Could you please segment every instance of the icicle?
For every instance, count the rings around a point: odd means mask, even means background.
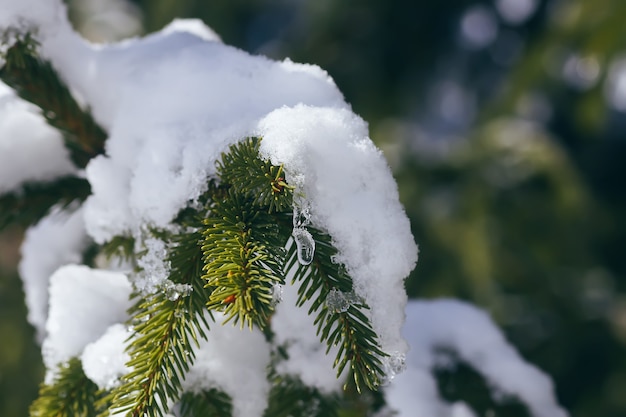
[[[304,228],[297,227],[292,230],[292,235],[297,246],[297,254],[299,263],[303,265],[309,265],[313,260],[315,249],[315,241],[310,233]]]
[[[311,223],[310,219],[311,215],[310,214],[310,210],[308,204],[304,203],[300,204],[294,204],[293,211],[293,228],[303,228],[307,226]]]
[[[313,260],[315,249],[315,241],[310,233],[306,228],[311,222],[311,216],[309,203],[300,196],[294,196],[293,209],[293,215],[292,219],[293,223],[293,228],[292,235],[297,246],[298,262],[303,265],[309,265]]]
[[[283,285],[279,284],[274,284],[273,288],[272,289],[272,305],[274,306],[279,303],[283,300]]]

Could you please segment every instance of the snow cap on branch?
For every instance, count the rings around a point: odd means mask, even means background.
[[[215,174],[215,162],[227,146],[249,136],[263,136],[261,153],[275,165],[284,164],[288,181],[292,182],[310,205],[314,226],[328,232],[339,251],[337,261],[346,266],[355,283],[355,293],[371,307],[371,319],[384,351],[401,355],[408,349],[400,334],[405,298],[403,281],[416,262],[417,249],[410,232],[409,222],[398,200],[397,186],[381,153],[370,140],[366,123],[352,112],[330,77],[317,66],[275,61],[249,54],[218,42],[197,21],[192,25],[179,22],[161,32],[118,44],[94,47],[67,38],[63,46],[58,39],[44,44],[44,50],[70,85],[89,106],[97,120],[110,129],[105,154],[94,158],[85,169],[93,191],[85,207],[86,230],[97,243],[103,243],[118,235],[140,236],[146,226],[167,229],[178,212],[205,191],[208,178]]]
[[[37,114],[38,109],[18,99],[4,83],[0,82],[0,193],[17,190],[24,182],[35,181],[49,181],[55,178],[75,172],[67,151],[64,146],[59,132],[47,125],[42,117]]]
[[[452,351],[484,377],[494,392],[513,396],[525,403],[533,417],[567,417],[567,412],[560,407],[555,396],[554,387],[549,377],[534,366],[526,362],[505,339],[500,331],[485,312],[469,304],[460,301],[443,299],[431,301],[410,301],[406,308],[407,318],[403,331],[412,348],[407,358],[407,371],[396,378],[386,390],[386,396],[391,406],[398,411],[400,417],[411,417],[417,415],[428,415],[437,416],[448,415],[456,405],[447,405],[438,395],[436,383],[432,372],[437,366],[437,354],[440,349],[447,349]]]
[[[45,325],[48,315],[49,285],[50,277],[60,266],[80,262],[82,258],[82,253],[89,241],[84,228],[83,213],[81,209],[72,213],[55,211],[27,230],[21,249],[22,258],[19,265],[19,272],[23,283],[28,314],[27,319],[35,328],[39,342],[43,340],[45,333]]]
[[[111,325],[127,321],[127,311],[130,306],[131,286],[125,274],[91,269],[85,266],[73,265],[66,265],[57,270],[50,279],[50,309],[46,326],[47,336],[43,343],[43,357],[47,370],[46,380],[49,384],[53,379],[56,367],[73,357],[80,356],[86,346],[100,338]]]
[[[67,19],[67,13],[65,5],[59,0],[0,0],[0,32],[10,28],[26,31],[33,30],[40,34],[44,33],[48,35],[53,33],[60,29],[69,29],[69,23]]]

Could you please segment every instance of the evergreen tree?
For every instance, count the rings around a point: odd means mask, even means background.
[[[40,27],[19,22],[4,31],[1,80],[24,100],[38,107],[47,124],[58,132],[74,168],[48,181],[37,178],[18,181],[0,195],[0,229],[15,223],[35,229],[59,213],[89,217],[87,238],[77,243],[83,266],[56,266],[50,284],[50,310],[43,349],[48,368],[46,378],[30,411],[32,416],[229,416],[358,416],[391,414],[394,409],[379,389],[404,370],[406,347],[399,334],[406,297],[402,283],[415,261],[416,250],[388,168],[367,137],[365,124],[350,112],[323,71],[287,62],[278,64],[248,58],[240,52],[218,45],[207,28],[167,31],[146,40],[139,59],[154,60],[154,46],[198,43],[221,58],[212,64],[229,66],[228,58],[248,66],[234,66],[237,81],[244,82],[258,73],[269,75],[269,86],[299,93],[268,99],[270,109],[241,109],[243,125],[264,115],[256,129],[231,128],[237,137],[224,139],[214,166],[201,172],[201,192],[189,193],[170,220],[162,221],[157,215],[132,213],[121,220],[139,223],[116,225],[113,220],[93,217],[107,212],[92,209],[107,191],[95,171],[116,152],[114,138],[120,128],[81,84],[80,69],[69,69],[58,48],[83,48],[72,36],[63,38],[65,27],[52,31],[46,17],[37,16],[33,22],[43,21]],[[467,346],[443,333],[424,334],[424,344],[433,358],[441,347],[453,347],[461,362],[471,362],[486,379],[494,378],[489,366],[476,359],[497,351],[528,380],[545,388],[535,397],[502,381],[503,390],[518,395],[533,415],[565,416],[554,400],[550,382],[533,368],[532,373],[485,318],[470,307],[444,303],[425,306],[427,314],[441,319],[439,306],[478,325],[494,346]],[[287,127],[288,136],[310,128],[323,136],[348,136],[348,143],[319,140],[332,151],[317,155],[321,148],[308,149],[323,163],[313,167],[306,184],[291,165],[281,162],[281,148],[261,133],[275,127],[303,116],[307,123]],[[294,348],[305,337],[297,334],[286,340],[278,322],[304,311],[326,355],[331,355],[335,376],[344,388],[339,392],[293,368],[293,361],[319,363],[319,357],[306,357]],[[89,317],[62,321],[74,312],[60,303],[84,295],[86,304],[92,302],[89,292],[71,287],[79,282],[110,296],[110,307],[99,302],[85,310],[107,316],[118,308],[120,294],[128,296],[130,304],[123,327],[115,317],[97,323]],[[429,384],[436,364],[416,366],[425,402],[443,414],[459,410],[458,404],[445,404]],[[234,389],[227,372],[242,373],[245,369],[234,362],[257,350],[268,358],[265,366],[248,375],[253,383]],[[350,200],[342,213],[345,226],[337,228],[332,220],[333,210],[318,214],[309,206],[317,193]],[[101,366],[95,371],[89,353],[112,346],[102,341],[124,337],[124,355],[96,354]],[[357,174],[341,168],[335,185],[348,184],[355,197],[333,191],[333,177],[326,172],[345,165],[354,168],[360,163],[366,166]],[[298,309],[280,315],[283,290],[288,295],[292,288],[297,294],[291,299]],[[206,355],[222,366],[217,376],[206,375]],[[144,158],[154,158],[154,166],[168,165],[157,154],[135,149]],[[356,161],[342,160],[341,146],[350,149]],[[176,179],[186,167],[167,167]],[[124,51],[112,48],[107,58],[113,60]],[[118,261],[124,265],[125,273],[110,271]],[[365,274],[357,263],[373,259]],[[272,94],[266,86],[252,85],[266,95]],[[120,357],[127,358],[123,368],[113,363]],[[137,192],[127,199],[152,198]],[[138,84],[148,84],[155,79],[140,78]],[[75,327],[64,333],[55,327]],[[303,353],[316,356],[317,347]],[[242,405],[244,396],[256,398]],[[130,64],[130,74],[141,70]],[[229,70],[221,74],[228,84]],[[227,345],[216,352],[217,342]],[[358,221],[348,222],[351,212]],[[318,118],[305,119],[310,112]]]

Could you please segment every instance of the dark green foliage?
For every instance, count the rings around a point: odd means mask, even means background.
[[[40,389],[39,398],[31,405],[30,412],[30,417],[94,417],[97,415],[96,402],[101,396],[97,386],[84,374],[80,360],[77,358],[72,358],[66,363],[59,366],[57,377],[51,385],[42,384]]]
[[[489,308],[524,356],[552,374],[562,402],[575,416],[616,417],[626,416],[626,362],[623,355],[624,329],[608,318],[590,319],[581,304],[585,291],[586,268],[600,266],[608,273],[614,301],[623,299],[626,265],[623,249],[626,245],[626,196],[623,183],[626,173],[623,115],[603,100],[613,56],[624,49],[623,0],[575,0],[561,2],[538,1],[538,10],[528,21],[514,24],[496,20],[499,35],[491,46],[468,51],[458,31],[461,18],[470,7],[486,7],[497,20],[493,0],[411,1],[390,2],[366,0],[355,6],[349,2],[306,3],[296,2],[251,2],[179,0],[131,0],[140,7],[145,31],[159,30],[176,16],[201,18],[221,35],[225,42],[252,52],[268,53],[275,57],[319,64],[331,74],[354,109],[370,122],[372,137],[380,145],[405,143],[403,164],[390,160],[422,251],[418,267],[407,285],[413,297],[459,296]],[[476,108],[494,110],[481,119],[490,123],[492,115],[514,116],[525,98],[539,93],[546,105],[540,117],[551,117],[548,128],[574,163],[575,171],[592,192],[593,209],[584,213],[584,222],[572,223],[549,189],[539,193],[535,185],[503,190],[469,178],[481,168],[448,161],[457,173],[444,172],[426,156],[418,160],[409,149],[420,139],[405,129],[388,129],[390,118],[422,127],[438,110],[432,101],[442,82],[457,84],[477,101]],[[599,81],[585,91],[566,85],[561,74],[560,57],[596,58],[600,66]],[[481,285],[468,270],[475,258],[475,244],[481,233],[490,237],[488,252],[493,260],[488,276],[503,293],[479,291]],[[433,217],[427,214],[437,196],[451,201],[451,213],[439,203]],[[373,415],[369,412],[340,414],[349,417]],[[498,201],[483,198],[492,191],[499,194]],[[10,392],[4,390],[0,403],[7,405]],[[500,305],[522,312],[512,317]],[[618,312],[617,305],[607,299],[606,307]],[[1,325],[14,320],[0,315]],[[455,385],[475,382],[461,378]],[[496,60],[502,53],[512,61]],[[488,102],[504,91],[493,105]],[[80,7],[80,0],[68,3]],[[483,225],[476,232],[471,225]]]
[[[207,318],[213,310],[224,312],[228,323],[260,327],[271,340],[270,322],[274,304],[274,289],[293,268],[301,284],[299,306],[312,297],[313,303],[310,313],[317,313],[316,323],[321,341],[340,347],[335,363],[339,376],[350,362],[355,387],[375,388],[381,375],[380,358],[386,355],[376,345],[376,336],[363,312],[368,306],[356,301],[346,312],[330,312],[324,302],[331,288],[349,293],[353,283],[341,266],[330,262],[336,251],[327,235],[314,229],[318,252],[312,265],[304,267],[297,264],[294,243],[290,244],[294,187],[286,182],[283,168],[259,157],[261,138],[251,137],[231,146],[217,164],[217,178],[209,179],[207,191],[191,205],[180,212],[175,221],[182,231],[176,235],[164,230],[150,230],[153,236],[166,242],[170,270],[169,280],[155,293],[143,294],[138,291],[133,295],[135,303],[129,312],[133,334],[128,343],[130,373],[123,377],[120,385],[105,395],[96,395],[97,389],[83,374],[78,359],[73,359],[53,386],[42,388],[41,396],[33,405],[34,415],[106,416],[111,411],[133,417],[162,417],[168,410],[168,405],[178,402],[184,416],[231,415],[232,406],[228,397],[217,391],[182,395],[182,382],[194,360],[199,337],[209,338]],[[19,35],[4,55],[6,63],[0,71],[0,79],[13,88],[20,97],[40,107],[47,122],[61,132],[70,155],[77,167],[84,168],[90,159],[103,152],[106,135],[89,114],[80,107],[50,64],[37,56],[37,43],[28,35]],[[33,224],[46,215],[54,205],[63,208],[84,201],[92,191],[86,180],[67,176],[50,183],[24,184],[20,190],[0,197],[0,229],[11,223]],[[335,416],[337,408],[335,400],[297,382],[277,380],[268,415],[284,416],[286,412],[319,416]],[[98,255],[115,256],[134,262],[142,253],[135,253],[136,241],[128,236],[118,236],[103,245],[91,245],[83,255],[88,264],[94,263]],[[287,407],[280,407],[286,398],[294,398]],[[64,401],[72,388],[71,402]]]
[[[259,211],[247,200],[231,190],[223,200],[215,202],[211,209],[211,216],[205,220],[206,227],[203,232],[204,239],[202,248],[204,255],[204,277],[208,286],[214,289],[208,304],[208,308],[223,310],[227,317],[227,321],[233,320],[242,326],[255,324],[261,328],[265,327],[272,311],[273,285],[283,283],[282,268],[284,261],[283,241],[280,236],[278,227],[270,215]]]
[[[180,402],[180,411],[181,417],[228,417],[232,415],[232,406],[231,399],[224,393],[213,389],[208,391],[204,391],[200,393],[186,393],[182,395]]]
[[[314,263],[306,268],[297,264],[294,245],[285,250],[291,236],[292,212],[292,189],[282,178],[282,167],[276,167],[258,158],[259,138],[251,138],[232,146],[219,165],[220,182],[210,181],[208,188],[196,207],[183,210],[176,219],[182,231],[175,235],[163,230],[151,230],[152,235],[168,244],[169,281],[155,294],[134,294],[136,301],[130,312],[134,332],[127,348],[131,358],[127,365],[133,370],[122,378],[122,384],[97,402],[104,415],[110,410],[133,417],[161,417],[168,411],[166,405],[180,400],[181,411],[187,415],[230,415],[230,399],[218,392],[209,392],[198,395],[182,395],[181,383],[193,362],[199,337],[209,338],[207,318],[212,310],[223,311],[227,321],[262,328],[271,339],[269,324],[273,310],[275,285],[284,283],[286,272],[297,268],[297,277],[301,282],[299,306],[308,298],[314,298],[310,313],[318,312],[316,322],[321,340],[330,345],[340,345],[336,363],[339,375],[350,361],[356,387],[376,387],[381,373],[380,358],[385,354],[376,346],[376,336],[362,310],[367,306],[357,303],[344,313],[330,312],[323,302],[332,287],[345,292],[352,290],[352,281],[341,266],[330,262],[336,251],[325,233],[313,230],[318,249]],[[293,412],[313,412],[317,415],[334,415],[335,404],[316,391],[291,382],[277,381],[279,391],[274,392],[274,405],[282,395],[306,395],[306,400],[295,401],[290,406]],[[136,258],[134,238],[117,236],[99,248],[100,253],[110,257],[116,255],[133,262]],[[83,201],[89,194],[88,183],[69,177],[61,181],[58,188],[69,193],[65,205],[74,200]],[[50,193],[53,187],[35,184],[25,193],[32,198],[39,193],[54,203],[61,193]],[[90,260],[98,253],[98,248],[89,250]],[[4,198],[18,208],[17,199],[9,200],[10,195]],[[48,403],[38,401],[38,407],[46,407]],[[37,214],[39,219],[48,211]]]
[[[6,247],[11,234],[0,235],[0,327],[2,334],[2,339],[0,343],[0,416],[15,417],[27,416],[29,407],[38,394],[38,385],[43,377],[40,348],[34,344],[35,337],[34,330],[26,320],[27,312],[22,284],[17,274],[6,269],[7,253]]]
[[[280,212],[290,212],[292,200],[292,187],[286,184],[282,176],[282,167],[273,166],[259,157],[260,138],[253,137],[231,146],[216,165],[221,182],[219,187],[212,186],[212,202],[209,207],[209,217],[204,220],[202,249],[204,253],[204,278],[213,290],[208,305],[209,309],[223,310],[228,320],[243,326],[256,324],[261,329],[265,328],[273,310],[273,287],[284,282],[283,269],[285,258],[284,248],[290,233],[281,233],[275,218]]]
[[[218,164],[218,172],[223,182],[221,186],[230,190],[214,200],[205,223],[203,248],[207,285],[213,288],[209,308],[222,309],[230,320],[264,328],[272,312],[272,289],[275,284],[282,283],[288,271],[296,271],[294,281],[300,281],[298,306],[302,307],[306,300],[313,299],[309,314],[318,313],[315,322],[320,339],[330,347],[340,345],[335,362],[338,377],[349,363],[358,390],[365,386],[371,389],[377,388],[382,372],[380,358],[386,355],[378,348],[377,337],[363,311],[367,306],[360,302],[353,303],[346,312],[330,312],[325,303],[328,293],[333,289],[348,293],[352,290],[352,281],[343,266],[331,262],[337,252],[329,236],[310,227],[316,243],[315,259],[311,265],[299,265],[295,246],[292,242],[287,257],[282,248],[286,245],[292,230],[292,188],[288,185],[276,187],[276,179],[282,170],[260,159],[258,153],[261,138],[250,138],[231,147]]]
[[[23,184],[19,191],[0,195],[0,231],[11,224],[18,224],[24,226],[28,226],[36,223],[49,213],[50,209],[55,206],[66,208],[74,202],[78,203],[82,202],[89,196],[91,189],[87,180],[74,177],[63,177],[52,182],[46,183],[29,183]]]
[[[104,144],[107,134],[94,120],[89,112],[81,108],[71,94],[67,86],[50,64],[40,58],[37,54],[37,43],[29,34],[23,35],[14,34],[17,38],[4,55],[6,63],[0,70],[0,78],[4,83],[13,88],[21,98],[36,105],[42,109],[42,114],[49,124],[60,131],[73,162],[79,167],[84,168],[90,159],[104,152]],[[10,32],[4,36],[11,36]]]
[[[516,398],[498,392],[497,398],[482,376],[452,352],[440,352],[451,357],[448,366],[435,369],[434,374],[436,378],[440,393],[443,399],[450,403],[461,401],[466,403],[479,415],[490,415],[494,417],[533,417],[525,405]]]
[[[339,401],[339,409],[338,413],[340,417],[368,417],[380,415],[390,417],[395,415],[387,405],[384,391],[380,390],[371,390],[365,387],[359,390],[353,380],[348,380],[345,386]]]
[[[205,304],[210,295],[210,290],[205,288],[202,273],[203,264],[201,247],[202,237],[201,233],[197,227],[189,230],[187,233],[182,233],[171,237],[172,249],[168,258],[171,268],[170,279],[176,284],[189,284],[193,288],[189,297],[185,297],[186,303],[187,314],[195,320],[199,320],[195,326],[202,338],[207,339],[204,329],[208,330],[209,326],[205,314]],[[199,221],[194,224],[197,226]],[[196,312],[195,316],[191,313]]]
[[[292,378],[288,378],[274,377],[273,386],[269,396],[269,402],[268,407],[264,413],[264,417],[284,417],[297,416],[320,417],[338,417],[339,399],[336,394],[322,394],[318,389],[306,386],[299,380]]]
[[[362,309],[368,308],[360,302],[353,303],[347,312],[330,312],[325,303],[327,295],[333,288],[348,293],[352,290],[352,281],[343,266],[331,262],[337,251],[328,235],[311,227],[311,232],[316,242],[316,251],[313,263],[305,266],[298,263],[295,244],[291,244],[287,256],[283,250],[291,235],[292,225],[292,187],[286,185],[278,189],[275,185],[275,178],[282,170],[260,159],[258,153],[260,138],[250,138],[231,147],[218,164],[218,172],[223,182],[221,186],[230,190],[214,201],[205,224],[203,248],[207,285],[213,288],[209,307],[225,311],[228,319],[264,328],[272,312],[272,289],[275,284],[282,283],[288,271],[296,271],[294,281],[300,281],[298,306],[302,307],[306,300],[313,299],[309,314],[318,313],[315,322],[321,340],[329,346],[340,345],[335,362],[338,377],[349,363],[358,390],[363,386],[373,389],[377,387],[382,373],[380,358],[386,355],[378,348],[377,337]],[[272,198],[257,198],[258,195],[272,196]]]
[[[172,237],[174,244],[168,259],[171,266],[170,278],[173,283],[191,285],[191,293],[174,295],[164,291],[144,296],[136,295],[137,302],[130,311],[134,333],[129,349],[131,359],[128,364],[133,370],[124,377],[122,385],[114,390],[108,399],[112,404],[110,408],[125,412],[130,416],[146,416],[153,417],[165,415],[168,400],[176,401],[181,396],[181,382],[195,358],[194,347],[198,347],[198,336],[207,338],[208,323],[204,317],[204,304],[208,296],[203,286],[200,274],[202,263],[198,232],[192,232]]]
[[[222,160],[217,165],[218,175],[223,182],[233,187],[237,194],[247,196],[253,199],[255,205],[268,208],[268,212],[282,212],[291,210],[291,193],[294,187],[286,183],[282,165],[276,166],[259,158],[259,151],[261,138],[251,137],[234,146],[231,146],[228,153],[223,154]]]
[[[332,244],[329,236],[313,228],[308,228],[316,241],[316,248],[314,260],[308,267],[298,264],[295,244],[290,249],[287,270],[295,269],[294,281],[300,281],[298,306],[303,306],[306,301],[312,300],[309,314],[317,313],[315,321],[320,339],[328,345],[327,353],[333,345],[340,345],[334,365],[339,376],[349,362],[357,390],[364,386],[370,389],[376,389],[383,374],[380,358],[387,355],[379,349],[376,333],[372,329],[368,319],[362,311],[368,307],[359,300],[351,305],[346,312],[333,312],[326,305],[327,296],[333,288],[348,294],[352,291],[352,280],[347,274],[344,267],[332,261],[337,252]]]
[[[188,371],[193,359],[192,342],[196,341],[197,337],[194,325],[188,315],[183,297],[171,302],[162,292],[142,299],[130,310],[134,321],[135,333],[129,349],[131,359],[128,364],[133,370],[123,378],[123,384],[114,391],[110,399],[113,409],[138,417],[145,415],[151,417],[164,415],[168,399],[177,400],[180,394],[182,377]]]
[[[101,250],[102,253],[109,258],[116,256],[129,261],[134,258],[134,248],[135,242],[134,238],[125,236],[115,236],[114,238],[102,245]]]

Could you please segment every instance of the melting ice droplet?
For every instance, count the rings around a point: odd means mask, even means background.
[[[362,304],[364,301],[354,291],[346,292],[341,291],[335,288],[332,288],[326,298],[326,304],[328,308],[332,311],[336,313],[341,313],[347,311],[351,305],[356,304]]]
[[[329,309],[335,313],[339,313],[344,312],[348,310],[351,304],[347,297],[345,293],[335,288],[331,289],[326,298],[326,304]]]
[[[186,284],[174,284],[168,281],[163,285],[163,290],[167,298],[171,301],[176,301],[180,296],[184,297],[189,296],[193,289],[192,285]]]
[[[381,379],[382,379],[381,383],[384,385],[389,383],[399,374],[405,371],[406,367],[406,355],[398,352],[393,352],[387,357],[383,358],[383,370],[384,374]]]
[[[180,296],[180,292],[177,291],[175,287],[170,287],[165,290],[166,296],[170,301],[176,301]]]
[[[315,241],[310,233],[306,229],[299,227],[295,227],[292,232],[292,235],[297,246],[297,253],[299,264],[306,265],[310,264],[313,260],[315,249]]]

